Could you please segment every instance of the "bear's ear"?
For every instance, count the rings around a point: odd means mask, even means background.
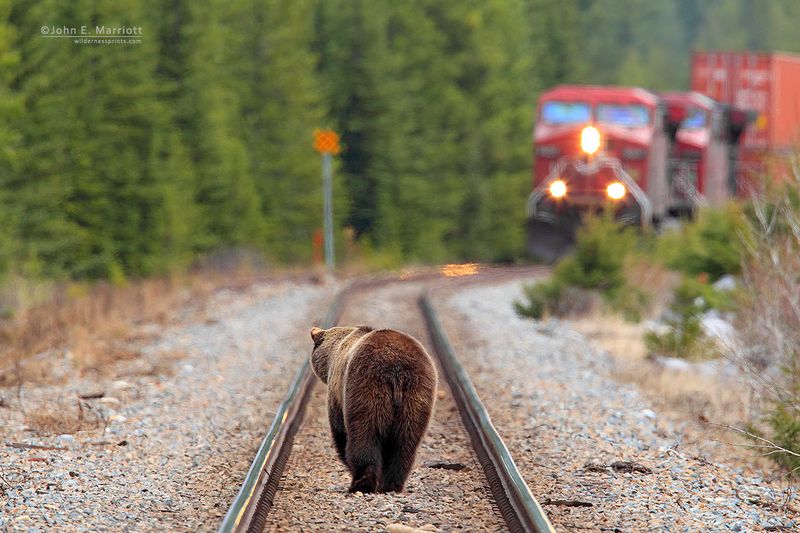
[[[325,330],[322,329],[317,327],[312,327],[310,331],[310,333],[311,337],[315,344],[319,344],[321,342],[323,335],[324,337]]]

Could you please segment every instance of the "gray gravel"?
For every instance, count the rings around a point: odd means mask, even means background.
[[[521,294],[519,281],[489,286],[466,288],[438,304],[439,312],[456,349],[530,487],[559,530],[649,531],[727,531],[797,530],[800,524],[795,490],[785,487],[785,477],[770,483],[749,467],[745,456],[736,462],[729,446],[703,439],[691,422],[656,413],[640,393],[609,378],[614,366],[609,356],[593,348],[588,341],[561,322],[542,323],[516,317],[510,303]]]
[[[214,531],[235,495],[275,410],[302,359],[307,356],[307,328],[322,316],[336,288],[283,282],[251,287],[245,291],[218,293],[207,306],[206,317],[197,323],[172,328],[164,332],[160,340],[144,348],[141,357],[118,363],[101,377],[74,375],[68,360],[54,360],[54,373],[61,373],[65,385],[24,386],[18,402],[15,389],[0,391],[10,406],[0,409],[2,444],[0,460],[0,531]],[[104,432],[102,424],[68,435],[38,435],[27,429],[22,411],[62,409],[70,414],[77,409],[77,393],[103,391],[105,398],[82,401],[86,417],[101,416],[108,424]],[[9,447],[11,442],[60,448],[50,449]]]
[[[440,371],[439,392],[431,424],[419,450],[415,467],[403,494],[347,494],[350,476],[336,457],[329,432],[325,404],[325,387],[320,382],[316,385],[313,398],[287,467],[282,488],[268,517],[267,531],[381,531],[396,525],[446,531],[500,531],[505,529],[504,523],[492,504],[483,472],[475,456]],[[371,291],[348,304],[341,324],[366,324],[377,328],[390,327],[404,331],[420,339],[430,352],[430,346],[416,301],[422,286],[417,283],[391,285]],[[461,464],[465,467],[459,471],[433,467],[437,463]],[[310,354],[311,346],[309,339],[305,350]]]

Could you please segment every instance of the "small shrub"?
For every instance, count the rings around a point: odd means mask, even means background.
[[[573,253],[560,261],[556,266],[550,280],[527,286],[524,290],[525,301],[513,303],[518,314],[538,319],[548,314],[559,316],[584,314],[593,307],[596,300],[594,294],[599,293],[611,307],[623,313],[626,319],[638,321],[648,301],[647,293],[626,283],[625,261],[636,246],[636,236],[631,228],[623,227],[614,220],[611,214],[606,213],[601,215],[589,215],[576,235],[576,245]]]
[[[525,286],[523,290],[525,300],[512,302],[516,311],[521,316],[537,319],[552,315],[554,316],[581,315],[589,312],[596,303],[596,299],[591,291],[575,287],[567,286],[557,279],[553,279]]]
[[[665,321],[666,331],[662,332],[650,331],[644,337],[649,353],[693,360],[707,359],[716,355],[715,343],[705,335],[701,320],[702,314],[713,308],[723,310],[732,305],[731,295],[713,288],[703,277],[697,278],[685,277],[675,290],[673,302],[670,306],[670,315]]]
[[[800,452],[800,412],[797,407],[783,402],[777,402],[769,417],[768,421],[773,431],[771,436],[774,443],[783,448],[796,452]],[[800,459],[796,456],[786,453],[778,453],[770,456],[779,463],[794,472],[800,466]]]
[[[731,203],[723,209],[704,209],[696,221],[685,226],[679,231],[666,234],[657,240],[656,252],[668,266],[685,274],[683,279],[675,290],[664,332],[648,332],[645,337],[645,342],[650,353],[696,360],[716,356],[715,343],[705,335],[701,322],[702,314],[712,309],[727,311],[735,309],[735,296],[732,292],[715,289],[711,283],[726,275],[740,273],[750,234],[746,219],[740,207]]]
[[[641,322],[643,314],[650,304],[651,299],[651,295],[640,288],[627,283],[624,286],[614,291],[610,291],[605,297],[611,308],[622,314],[623,318],[630,322]]]
[[[752,234],[756,236],[747,248],[749,253],[743,269],[743,284],[737,329],[741,342],[741,351],[738,355],[744,363],[742,367],[754,373],[755,384],[769,383],[759,389],[768,406],[764,419],[767,437],[778,445],[796,454],[800,453],[800,336],[800,217],[800,165],[795,165],[793,176],[765,183],[765,195],[754,198],[748,208]],[[790,453],[769,453],[770,457],[792,470],[800,466],[800,458]],[[762,374],[768,374],[770,379],[764,380]]]
[[[741,266],[749,238],[747,221],[741,208],[735,204],[731,204],[721,209],[704,209],[696,221],[685,226],[679,231],[666,234],[658,240],[657,252],[669,267],[692,276],[707,274],[712,282],[727,274],[738,274],[741,270]]]
[[[594,215],[587,216],[584,225],[577,231],[575,251],[557,264],[553,275],[566,284],[587,289],[594,289],[604,292],[617,290],[625,285],[624,263],[627,255],[633,251],[636,243],[636,237],[632,229],[618,224],[609,213],[598,216]]]
[[[676,319],[667,320],[667,330],[661,333],[652,331],[645,333],[645,344],[650,354],[674,357],[690,360],[700,360],[712,358],[715,354],[715,347],[712,340],[705,336],[699,318],[693,315],[681,315]]]
[[[523,289],[524,301],[517,300],[513,302],[514,308],[518,315],[536,319],[541,319],[547,314],[551,314],[561,296],[563,290],[563,286],[561,282],[555,279],[549,280],[527,285]]]

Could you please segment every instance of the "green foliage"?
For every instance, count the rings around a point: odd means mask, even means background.
[[[524,301],[515,300],[513,303],[514,308],[518,315],[536,319],[540,319],[557,307],[562,295],[564,287],[563,283],[556,279],[552,279],[527,285],[523,288]]]
[[[769,387],[764,391],[770,400],[765,415],[766,427],[760,428],[766,437],[790,452],[800,453],[800,410],[797,405],[800,394],[800,308],[797,304],[800,293],[800,188],[800,169],[795,167],[793,174],[775,182],[766,181],[763,195],[753,198],[748,206],[747,212],[754,237],[745,262],[737,328],[745,359],[759,373],[769,373]],[[796,476],[800,461],[796,455],[776,450],[770,457],[791,470],[790,474]]]
[[[795,406],[784,403],[777,403],[774,407],[767,421],[772,430],[771,439],[777,445],[788,450],[796,453],[800,453],[800,413]],[[773,459],[793,472],[800,466],[800,457],[784,453],[770,454]]]
[[[645,343],[649,353],[658,355],[681,358],[689,360],[700,360],[712,358],[716,356],[714,345],[704,334],[698,317],[694,315],[682,315],[677,319],[669,320],[667,324],[668,328],[663,332],[648,331],[645,335]]]
[[[343,180],[351,203],[346,223],[354,228],[358,238],[368,237],[375,247],[396,250],[411,260],[438,261],[449,259],[514,259],[522,249],[522,203],[528,184],[531,88],[533,69],[526,50],[528,37],[523,4],[498,2],[355,2],[340,0],[320,4],[318,30],[323,78],[331,88],[332,117],[341,125],[346,150],[342,155]]]
[[[742,209],[733,203],[722,208],[702,210],[696,220],[686,224],[679,230],[662,235],[656,243],[655,252],[671,268],[684,273],[682,281],[675,289],[668,319],[663,332],[648,332],[645,337],[646,345],[651,353],[695,360],[717,356],[713,341],[706,337],[701,324],[701,315],[709,310],[730,311],[735,308],[735,294],[731,291],[716,290],[711,283],[726,275],[735,275],[740,273],[750,234]]]
[[[625,261],[634,251],[636,244],[636,236],[632,229],[619,225],[610,213],[599,215],[587,216],[582,227],[577,231],[575,250],[557,264],[549,281],[526,287],[525,294],[526,302],[515,302],[515,308],[520,315],[538,318],[547,313],[560,315],[582,311],[588,309],[588,304],[579,305],[575,300],[587,300],[592,291],[598,291],[608,304],[628,319],[634,321],[640,320],[642,311],[648,303],[647,293],[626,283]]]
[[[717,355],[713,341],[705,335],[701,322],[702,314],[711,309],[728,310],[733,307],[733,298],[730,292],[718,290],[704,281],[686,276],[676,288],[670,308],[670,315],[665,321],[665,332],[650,331],[645,336],[645,343],[650,353],[693,360],[713,358]]]
[[[698,220],[684,226],[681,230],[666,234],[660,238],[657,247],[658,253],[669,267],[692,276],[707,274],[712,282],[727,274],[738,274],[741,270],[741,265],[746,246],[746,242],[749,237],[747,224],[740,207],[735,204],[731,204],[721,209],[705,209],[699,213]]]
[[[653,88],[680,88],[687,80],[689,51],[696,47],[800,50],[794,22],[800,14],[793,0],[775,0],[754,10],[752,0],[717,2],[625,0],[410,0],[403,2],[352,0],[140,0],[100,1],[13,0],[0,3],[0,228],[0,271],[18,271],[30,276],[125,279],[178,268],[216,250],[242,248],[258,250],[281,262],[309,262],[314,232],[321,226],[320,163],[310,141],[313,128],[331,127],[342,133],[343,151],[336,164],[335,211],[337,228],[350,227],[372,253],[395,261],[516,260],[523,249],[523,203],[530,186],[530,134],[537,92],[559,83],[641,84]],[[600,290],[617,306],[635,309],[641,295],[620,289],[613,258],[590,249],[563,267],[568,284]],[[45,39],[39,30],[43,24],[78,26],[94,24],[142,26],[146,34],[140,45],[79,45],[68,39]],[[711,226],[711,235],[698,235],[689,255],[676,259],[687,272],[707,271],[713,278],[731,270],[739,255],[728,247],[727,229]]]
[[[319,157],[311,146],[312,130],[326,125],[325,95],[316,73],[318,57],[311,47],[314,36],[313,19],[316,3],[311,0],[247,0],[241,17],[248,22],[244,25],[241,49],[234,51],[241,66],[236,76],[252,82],[239,85],[240,98],[247,152],[251,158],[253,177],[260,196],[260,204],[267,227],[265,242],[270,254],[278,259],[289,262],[309,262],[312,253],[311,241],[314,230],[321,226],[322,201]],[[333,211],[342,219],[344,204],[339,196]]]
[[[591,83],[637,85],[655,89],[664,89],[688,84],[689,58],[692,49],[691,42],[683,37],[678,17],[679,9],[677,2],[653,2],[649,0],[596,0],[584,3],[585,8],[580,18],[579,34],[572,37],[580,39],[582,54],[580,82]]]
[[[613,293],[625,285],[625,277],[623,269],[625,258],[633,249],[636,243],[636,238],[632,229],[621,227],[610,214],[587,216],[582,227],[577,230],[575,252],[563,260],[556,267],[554,275],[568,284],[589,289],[596,289],[606,293]]]
[[[0,280],[6,273],[15,254],[16,243],[14,237],[8,229],[14,227],[14,219],[9,206],[14,202],[13,194],[7,186],[19,162],[19,130],[14,126],[22,111],[22,102],[18,94],[14,93],[9,86],[12,77],[11,73],[18,67],[19,54],[14,45],[16,34],[15,28],[8,22],[10,4],[3,1],[0,5],[0,228],[4,228],[0,233]]]

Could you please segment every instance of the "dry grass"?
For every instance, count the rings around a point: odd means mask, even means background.
[[[136,357],[125,345],[126,337],[135,325],[145,322],[166,323],[170,309],[186,303],[190,297],[205,297],[204,285],[193,285],[182,280],[166,278],[134,282],[122,287],[116,287],[106,283],[99,283],[91,287],[72,284],[54,286],[46,300],[18,312],[15,319],[6,321],[0,325],[0,337],[2,344],[0,350],[0,368],[12,366],[18,369],[28,357],[54,350],[65,350],[74,365],[79,369],[97,368],[111,361]]]
[[[614,314],[593,313],[592,315],[571,321],[572,327],[584,335],[599,347],[611,354],[616,362],[615,378],[638,386],[660,407],[677,411],[693,419],[702,418],[729,423],[742,422],[751,411],[750,398],[729,382],[691,370],[675,370],[661,366],[648,359],[648,352],[644,341],[645,325],[631,323]]]
[[[644,326],[640,324],[633,324],[613,315],[595,315],[571,321],[572,327],[611,355],[615,362],[613,378],[621,382],[635,385],[649,400],[657,412],[697,423],[695,430],[687,434],[687,438],[707,441],[730,442],[735,446],[725,447],[732,460],[740,460],[742,455],[741,447],[752,442],[726,429],[724,425],[735,427],[747,427],[762,407],[762,399],[753,389],[712,374],[698,372],[691,367],[685,370],[674,370],[655,363],[647,358],[647,350],[643,340]],[[754,452],[748,452],[746,463],[765,475],[774,472],[774,464]]]
[[[142,325],[149,324],[163,326],[176,319],[176,312],[191,303],[198,314],[203,312],[203,305],[212,293],[222,289],[239,291],[258,281],[303,279],[313,281],[317,274],[296,270],[257,271],[247,265],[240,265],[235,268],[202,270],[183,275],[133,281],[119,287],[102,281],[94,284],[78,283],[44,283],[32,285],[20,279],[12,280],[6,286],[4,299],[16,312],[12,318],[0,319],[0,386],[17,385],[22,382],[46,380],[52,358],[66,356],[79,372],[101,372],[113,362],[138,358],[140,354],[133,346],[153,334],[142,331]]]
[[[644,327],[641,323],[632,323],[625,320],[618,314],[604,311],[597,307],[588,315],[570,320],[570,325],[576,330],[583,334],[595,344],[610,353],[617,359],[628,363],[644,361],[647,354],[643,339]]]
[[[611,354],[616,363],[614,377],[620,381],[634,384],[643,391],[660,410],[668,410],[694,420],[712,420],[732,424],[747,420],[753,408],[751,397],[729,383],[715,377],[688,369],[676,370],[659,365],[648,359],[648,350],[644,341],[647,324],[627,322],[620,316],[601,307],[595,307],[588,315],[577,317],[570,321],[573,328],[583,334],[597,346]],[[625,264],[626,277],[632,285],[646,291],[650,297],[648,310],[644,318],[653,318],[661,315],[670,303],[672,291],[680,280],[680,275],[644,259],[637,258],[629,261]]]
[[[744,296],[741,301],[737,326],[740,342],[731,348],[732,358],[752,376],[753,382],[765,404],[763,416],[753,425],[783,448],[784,453],[776,453],[771,456],[797,476],[800,471],[800,335],[800,237],[800,157],[795,156],[793,173],[779,189],[752,200],[754,220],[749,229],[754,237],[747,248],[748,254],[743,266]]]
[[[34,406],[27,406],[24,411],[25,424],[35,433],[43,435],[72,434],[82,430],[106,428],[108,421],[107,414],[102,409],[76,397],[74,401],[59,400],[48,402],[43,402]]]
[[[34,432],[41,435],[71,434],[83,429],[83,424],[76,408],[66,409],[62,406],[47,406],[25,413],[25,424]]]
[[[666,268],[662,265],[646,258],[634,256],[627,260],[624,267],[626,280],[631,286],[639,288],[649,295],[649,304],[647,314],[652,317],[660,316],[670,303],[672,292],[681,279],[679,274]]]

